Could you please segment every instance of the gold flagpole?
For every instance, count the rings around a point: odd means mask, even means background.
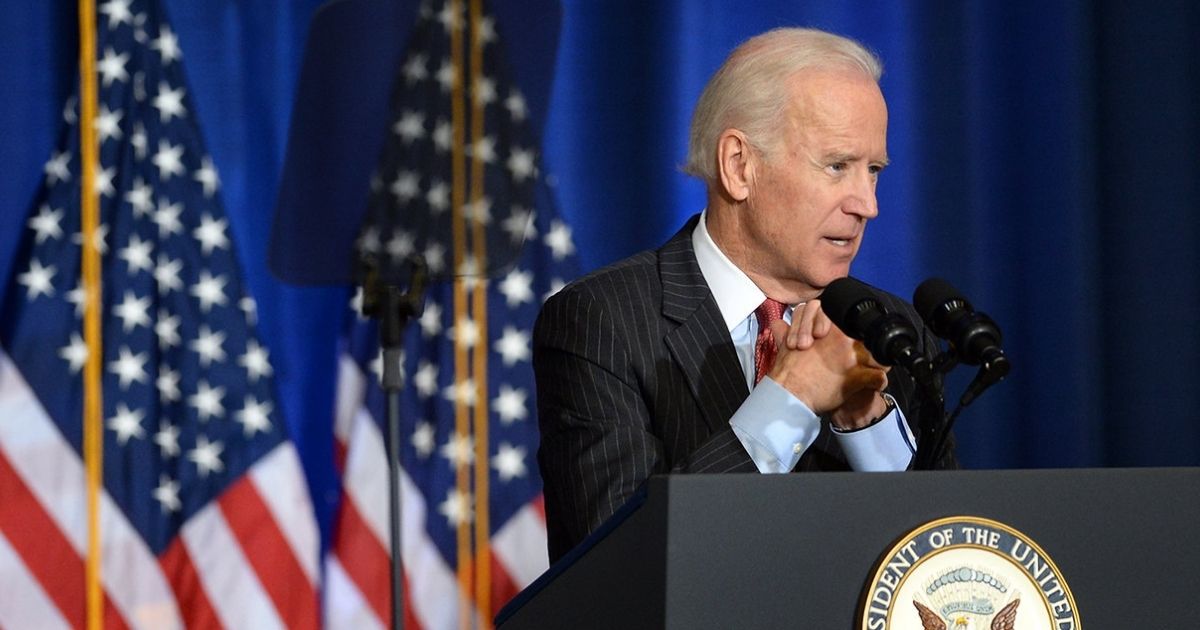
[[[101,541],[99,521],[99,500],[102,481],[102,457],[103,453],[101,367],[103,357],[100,320],[100,258],[95,239],[99,222],[98,198],[94,183],[99,156],[94,125],[97,109],[95,0],[79,0],[80,49],[79,54],[80,82],[79,116],[80,136],[82,243],[82,277],[86,298],[84,312],[84,337],[88,350],[87,360],[84,367],[84,409],[83,422],[87,512],[87,553],[85,580],[87,628],[97,630],[103,627],[103,593],[101,587]]]
[[[483,48],[485,44],[480,37],[480,24],[482,16],[481,0],[470,0],[471,104],[471,137],[475,144],[471,161],[472,253],[476,262],[475,272],[478,276],[472,286],[472,308],[479,339],[473,349],[473,373],[476,390],[474,414],[475,530],[475,603],[480,612],[483,628],[491,628],[491,571],[489,499],[489,446],[487,362],[488,348],[487,288],[484,276],[488,266],[485,229],[483,217],[485,162],[478,147],[484,138],[484,104],[479,87],[483,74]]]

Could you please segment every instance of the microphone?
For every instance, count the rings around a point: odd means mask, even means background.
[[[879,363],[885,365],[902,365],[923,385],[932,383],[933,371],[930,361],[920,351],[917,330],[906,318],[885,308],[869,285],[850,277],[844,277],[831,282],[820,297],[823,310],[836,326],[851,338],[861,341]]]
[[[945,280],[932,278],[920,284],[914,293],[913,303],[921,317],[932,332],[950,343],[960,361],[966,364],[982,366],[975,380],[971,383],[960,404],[967,405],[986,388],[1004,378],[1012,366],[1001,348],[1001,332],[993,320],[985,314],[975,311],[970,302]]]

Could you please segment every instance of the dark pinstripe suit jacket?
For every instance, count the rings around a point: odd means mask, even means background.
[[[544,483],[550,558],[553,563],[618,509],[650,474],[672,472],[757,472],[756,467],[727,422],[749,393],[730,335],[696,260],[691,239],[698,215],[658,251],[640,253],[570,284],[546,302],[535,325],[533,353],[541,440],[538,458]],[[795,470],[850,470],[826,422],[817,440],[803,455]],[[917,417],[915,383],[900,369],[892,370],[889,389],[911,422]],[[910,306],[892,295],[880,293],[887,307],[919,321]],[[922,330],[923,343],[929,345],[930,336]]]

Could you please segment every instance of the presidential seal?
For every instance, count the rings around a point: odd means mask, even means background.
[[[871,630],[1080,630],[1079,617],[1073,596],[1058,568],[1044,551],[1024,534],[999,522],[976,517],[962,516],[934,520],[913,530],[884,555],[864,597],[861,628]]]

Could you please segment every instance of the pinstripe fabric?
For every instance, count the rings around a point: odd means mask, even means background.
[[[566,287],[546,302],[535,326],[533,353],[541,443],[538,456],[545,488],[545,502],[551,563],[560,557],[612,514],[652,474],[672,472],[756,472],[756,468],[727,422],[749,394],[734,347],[715,301],[699,269],[690,240],[698,215],[656,252],[644,252],[593,273]],[[797,471],[850,469],[827,424],[797,465]],[[912,420],[915,384],[901,369],[892,370],[890,392]],[[894,296],[880,293],[886,306],[918,321],[911,307]],[[932,352],[931,337],[922,331],[925,348]],[[944,465],[953,466],[952,455]]]

